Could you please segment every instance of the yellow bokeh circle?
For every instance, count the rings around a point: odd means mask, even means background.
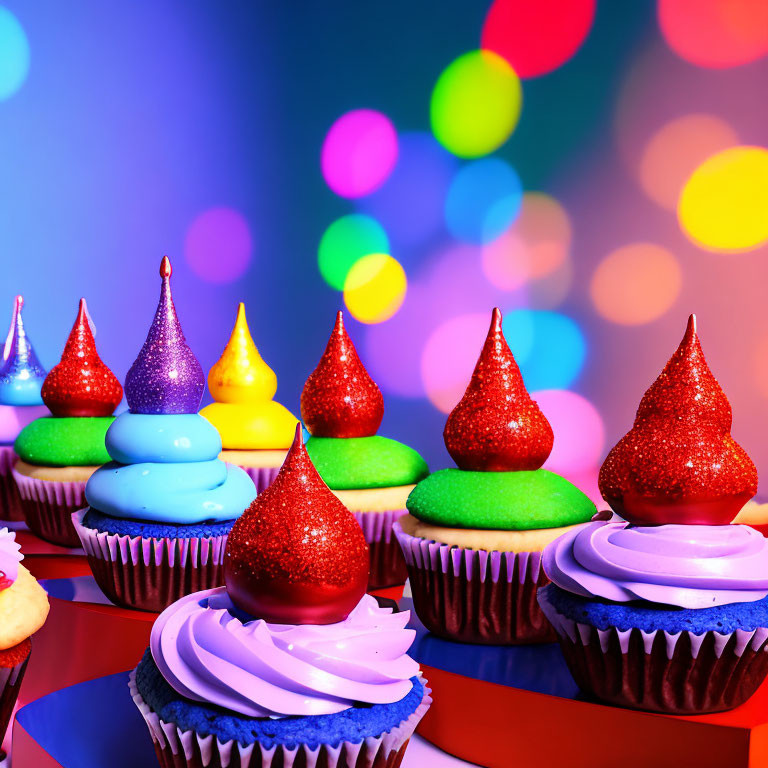
[[[404,301],[407,288],[407,279],[404,269],[396,259],[386,254],[371,254],[361,257],[351,268],[346,278],[344,286],[344,301],[351,314],[358,320],[364,323],[373,324],[385,321],[396,313]]]
[[[655,320],[669,310],[679,294],[682,286],[682,273],[675,256],[662,247],[649,243],[640,242],[627,245],[614,250],[599,264],[591,280],[590,291],[593,304],[600,315],[613,322],[628,325],[639,325]]]
[[[436,138],[447,150],[460,157],[475,158],[488,154],[499,148],[510,136],[518,121],[522,103],[522,92],[519,79],[506,60],[491,51],[475,50],[464,54],[455,60],[442,72],[432,92],[430,107],[431,128]]]
[[[768,240],[768,149],[752,146],[736,146],[713,155],[699,165],[686,182],[679,199],[677,210],[679,223],[685,234],[701,247],[715,252],[737,252],[753,249]]]

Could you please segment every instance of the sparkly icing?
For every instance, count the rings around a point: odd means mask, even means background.
[[[343,315],[339,310],[334,328],[324,353],[316,368],[307,379],[301,395],[301,416],[311,436],[344,438],[374,436],[381,423],[384,411],[383,396],[361,362],[353,343],[344,326]]]
[[[658,378],[642,398],[633,427],[609,453],[600,471],[599,484],[604,498],[620,516],[639,524],[679,523],[696,524],[726,524],[733,520],[739,511],[757,491],[757,472],[750,458],[730,435],[732,416],[730,404],[706,363],[697,333],[695,318],[692,314],[682,342]]]
[[[204,386],[204,375],[199,362],[187,344],[177,316],[171,293],[170,280],[172,271],[169,259],[166,255],[161,262],[160,273],[162,280],[160,298],[155,316],[142,349],[127,374],[125,384],[125,393],[131,412],[143,414],[189,414],[198,412]]]
[[[255,497],[255,487],[244,470],[217,459],[221,446],[216,430],[199,415],[153,416],[123,412],[115,421],[106,436],[106,448],[113,461],[98,469],[88,480],[85,491],[87,503],[95,509],[110,516],[137,520],[184,524],[229,520],[237,518]],[[190,436],[195,437],[195,448],[190,447]],[[157,419],[155,428],[148,422],[149,418]],[[195,418],[199,424],[190,428]]]
[[[272,484],[262,492],[235,523],[228,537],[224,563],[224,576],[229,595],[238,607],[253,616],[280,623],[332,624],[343,620],[358,603],[366,590],[369,568],[369,552],[362,530],[352,514],[325,485],[310,460],[302,441],[302,428],[297,424],[294,441],[284,463]]]
[[[85,299],[80,299],[78,314],[63,351],[61,360],[49,373],[45,379],[41,392],[43,400],[55,417],[110,417],[122,399],[122,387],[114,374],[102,361],[98,354]]]
[[[597,521],[566,533],[544,549],[543,564],[546,575],[559,587],[577,595],[621,602],[637,600],[692,609],[760,600],[768,595],[768,540],[749,526],[666,525],[647,527],[635,527],[623,522],[607,522]]]
[[[495,307],[487,337],[465,394],[449,416],[444,431],[444,438],[447,450],[461,470],[500,471],[535,470],[542,466],[551,452],[554,437],[551,427],[536,403],[527,392],[521,374],[503,334],[501,311]]]
[[[105,436],[115,417],[61,417],[45,416],[30,423],[19,434],[14,444],[14,450],[22,460],[32,465],[65,467],[70,466],[98,466],[110,460],[105,445]]]
[[[0,370],[0,404],[12,406],[35,406],[42,405],[41,390],[46,373],[40,364],[25,330],[22,318],[23,297],[19,295],[15,300],[14,311],[10,328],[3,350],[3,361]]]
[[[6,526],[0,529],[0,591],[4,590],[11,586],[16,580],[18,576],[18,566],[23,557],[20,551],[20,546],[16,541],[15,532],[9,531]]]
[[[208,387],[215,401],[201,410],[201,414],[213,424],[220,433],[224,449],[287,449],[291,443],[297,420],[286,408],[272,399],[277,389],[276,375],[263,360],[254,343],[246,320],[244,304],[240,302],[235,324],[228,342],[220,358],[210,371],[208,378]]]
[[[410,612],[395,613],[379,607],[374,597],[365,594],[347,617],[339,623],[320,625],[275,624],[242,616],[223,587],[183,598],[166,609],[153,625],[150,644],[153,659],[166,681],[182,696],[255,718],[338,713],[359,703],[371,704],[393,703],[405,697],[412,687],[410,679],[418,673],[418,664],[406,655],[416,632],[405,628]]]

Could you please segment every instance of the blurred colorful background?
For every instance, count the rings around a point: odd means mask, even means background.
[[[46,367],[56,363],[83,295],[88,299],[101,355],[122,379],[141,345],[157,302],[159,258],[167,252],[174,264],[174,292],[185,333],[207,370],[228,340],[238,301],[245,300],[251,329],[265,359],[278,372],[278,399],[296,411],[302,385],[323,351],[337,308],[344,308],[359,353],[386,396],[383,433],[417,446],[435,469],[451,463],[441,441],[445,416],[462,394],[487,329],[493,305],[502,307],[506,335],[527,381],[556,430],[555,447],[548,465],[594,493],[596,470],[609,447],[629,428],[640,397],[678,344],[689,312],[697,312],[704,350],[734,407],[734,434],[768,476],[768,321],[764,307],[768,274],[768,4],[761,0],[666,0],[620,3],[609,0],[522,0],[359,3],[217,3],[200,0],[122,3],[7,1],[0,7],[0,309],[10,317],[14,294],[26,296],[25,324]]]

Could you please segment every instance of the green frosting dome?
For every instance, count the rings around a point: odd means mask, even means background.
[[[47,466],[95,466],[105,464],[111,460],[105,446],[106,431],[114,420],[114,416],[102,417],[59,417],[51,416],[34,420],[23,429],[16,439],[14,449],[22,460],[31,464]]]
[[[558,527],[588,522],[597,510],[594,503],[581,491],[561,476],[544,469],[532,471],[498,472],[465,471],[457,469],[445,469],[434,473],[419,483],[407,499],[407,508],[411,514],[422,521],[445,527],[504,530],[528,530]]]
[[[327,485],[335,490],[366,489],[399,486],[413,484],[427,476],[429,471],[426,462],[415,450],[394,440],[380,436],[355,438],[336,438],[312,437],[307,440],[306,448],[313,463]]]

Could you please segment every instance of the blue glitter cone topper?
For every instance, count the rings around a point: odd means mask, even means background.
[[[203,394],[205,379],[201,365],[187,344],[176,312],[171,293],[170,278],[172,271],[170,261],[166,255],[161,262],[160,271],[162,282],[159,303],[145,343],[127,374],[125,384],[125,393],[131,413],[150,414],[186,414],[197,413]]]
[[[19,295],[15,300],[12,321],[3,351],[3,360],[0,366],[0,404],[15,406],[33,406],[42,405],[41,388],[46,376],[46,372],[40,363],[25,330],[22,318],[23,297]]]

